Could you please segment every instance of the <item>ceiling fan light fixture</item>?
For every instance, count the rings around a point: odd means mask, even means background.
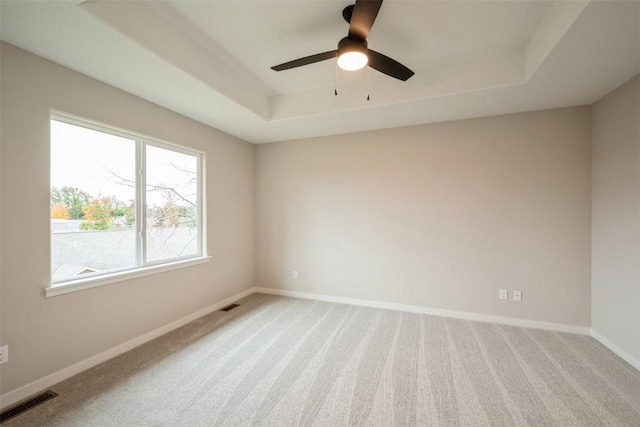
[[[353,71],[360,70],[368,64],[367,48],[366,41],[362,42],[346,38],[341,40],[338,47],[338,56],[337,63],[340,68],[346,71]]]
[[[365,54],[361,52],[352,51],[350,52],[346,52],[342,54],[338,57],[338,66],[342,69],[348,71],[354,71],[359,70],[366,66],[368,62],[368,58]]]

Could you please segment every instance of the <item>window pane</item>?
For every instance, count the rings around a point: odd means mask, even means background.
[[[51,253],[52,281],[71,280],[89,274],[136,266],[135,187],[135,141],[51,119]]]
[[[147,261],[151,261],[199,254],[197,217],[198,157],[161,148],[155,146],[147,145],[146,150],[146,257]]]

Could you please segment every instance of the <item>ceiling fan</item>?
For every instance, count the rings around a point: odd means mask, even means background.
[[[337,57],[337,65],[342,69],[349,71],[359,70],[368,65],[380,72],[400,80],[405,81],[415,74],[410,69],[396,61],[382,54],[368,48],[366,39],[372,27],[381,6],[383,0],[356,0],[355,5],[347,6],[342,13],[344,18],[349,24],[349,31],[347,36],[339,41],[337,49],[301,58],[271,67],[274,71],[282,71],[319,62]]]

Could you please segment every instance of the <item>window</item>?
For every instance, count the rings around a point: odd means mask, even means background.
[[[94,277],[203,257],[202,188],[202,154],[188,149],[54,114],[51,120],[51,258],[52,286]]]

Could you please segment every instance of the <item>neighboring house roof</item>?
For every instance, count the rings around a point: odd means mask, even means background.
[[[55,219],[51,219],[51,230],[53,233],[60,232],[79,231],[79,225],[85,221],[81,219],[77,220]]]
[[[66,264],[61,266],[55,270],[52,276],[53,279],[59,278],[70,277],[78,275],[90,273],[98,271],[98,270],[92,268],[84,265],[72,265]]]

